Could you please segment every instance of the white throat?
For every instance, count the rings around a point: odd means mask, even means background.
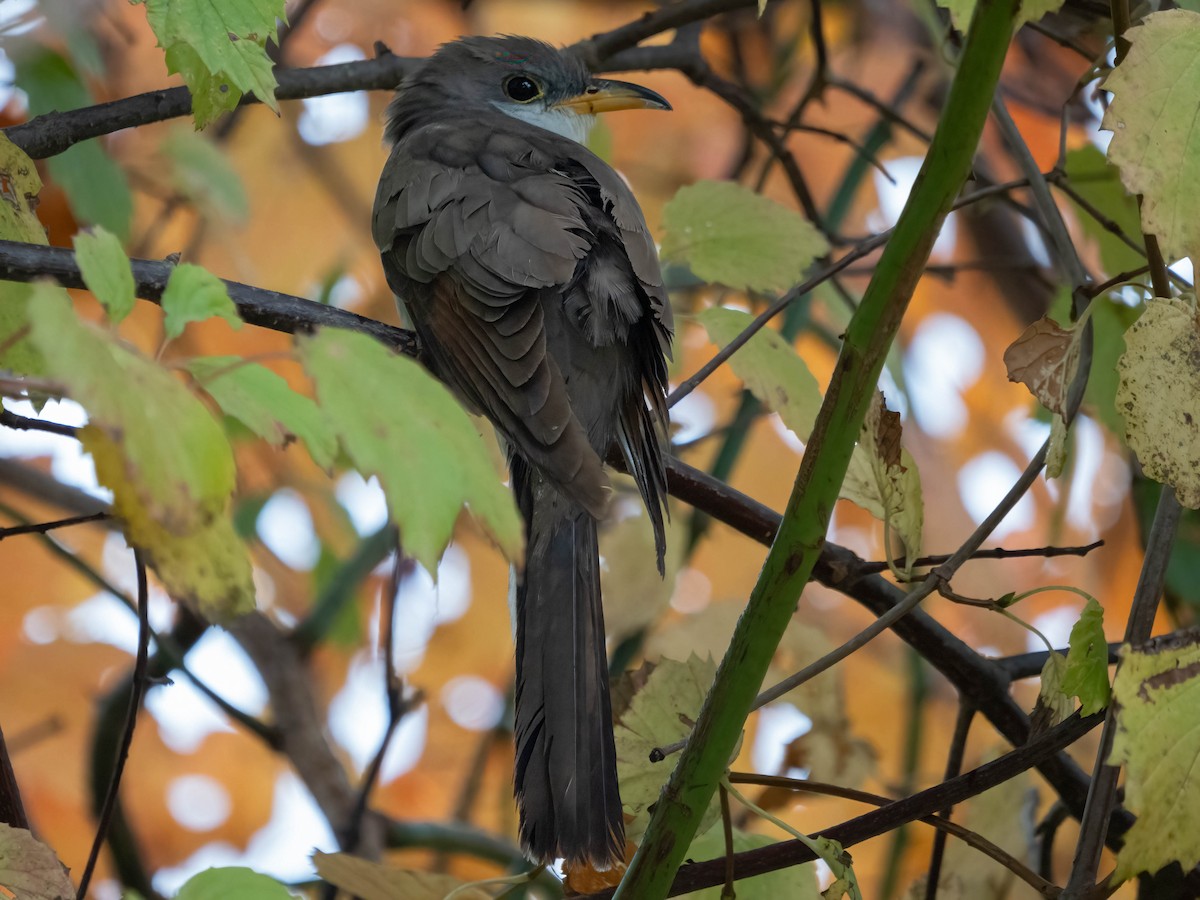
[[[519,120],[555,133],[581,144],[586,144],[587,139],[595,123],[595,115],[581,115],[571,111],[562,109],[546,108],[541,106],[495,103],[496,108],[508,115]]]

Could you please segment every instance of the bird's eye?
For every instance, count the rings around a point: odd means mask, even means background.
[[[520,103],[527,103],[538,98],[542,95],[542,90],[539,84],[529,77],[524,75],[516,75],[507,79],[504,83],[504,91],[509,98]]]

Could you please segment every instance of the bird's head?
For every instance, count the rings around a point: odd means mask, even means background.
[[[597,113],[626,109],[671,109],[670,105],[660,94],[635,84],[593,77],[581,60],[575,55],[535,39],[513,36],[495,37],[469,37],[443,45],[402,88],[402,94],[410,93],[409,102],[429,91],[429,102],[453,103],[461,109],[482,105],[580,142],[585,140]]]

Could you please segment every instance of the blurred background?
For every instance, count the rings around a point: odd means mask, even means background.
[[[80,224],[100,221],[125,238],[131,255],[157,259],[176,252],[226,278],[300,295],[400,325],[367,225],[385,152],[380,134],[387,94],[358,92],[240,110],[197,136],[186,119],[123,131],[44,166],[40,213],[53,245],[67,245]],[[1050,430],[1025,387],[1007,380],[1001,354],[1029,323],[1063,301],[1038,230],[1009,205],[993,201],[950,216],[882,380],[924,481],[926,553],[951,553],[1005,493]],[[335,836],[305,782],[272,747],[211,698],[268,724],[278,717],[260,668],[228,633],[183,623],[174,602],[155,588],[150,621],[181,643],[191,677],[176,669],[149,691],[121,792],[132,859],[164,895],[207,866],[243,864],[297,884],[312,879],[311,850],[336,850]],[[0,717],[34,829],[78,873],[94,836],[92,773],[115,742],[137,635],[136,619],[113,592],[133,593],[134,562],[120,534],[92,525],[0,542]],[[396,661],[410,702],[383,763],[372,805],[401,823],[471,823],[510,843],[515,833],[507,712],[513,674],[505,561],[465,518],[436,576],[405,563],[395,611]],[[325,609],[304,662],[305,684],[335,754],[355,783],[379,747],[387,725],[379,617],[391,565],[379,536],[387,515],[379,487],[352,472],[321,472],[298,445],[279,451],[241,434],[237,523],[253,547],[259,607],[284,630]],[[834,254],[894,223],[915,176],[947,85],[946,22],[922,0],[846,0],[822,6],[828,81],[803,110],[806,126],[786,139],[834,238]],[[752,717],[736,769],[797,774],[889,795],[940,782],[958,704],[952,687],[890,633],[831,672]],[[992,598],[1045,585],[1075,585],[1104,604],[1109,640],[1119,639],[1142,557],[1138,511],[1154,503],[1136,490],[1110,397],[1093,396],[1073,429],[1065,477],[1036,483],[989,542],[1011,548],[1105,543],[1088,556],[971,562],[954,581],[959,594]],[[668,579],[659,582],[638,502],[619,502],[602,538],[609,644],[621,663],[721,653],[765,556],[765,547],[673,504]],[[0,0],[0,105],[5,126],[44,111],[115,99],[173,84],[141,7],[116,0]],[[652,5],[624,0],[318,0],[289,4],[296,26],[282,43],[282,64],[303,67],[371,58],[377,41],[401,56],[423,56],[459,34],[524,33],[564,45],[635,19]],[[791,208],[799,205],[788,179],[727,104],[673,71],[628,75],[670,98],[672,114],[622,113],[606,117],[592,143],[632,184],[654,232],[674,191],[699,179],[738,179]],[[1099,96],[1087,73],[1103,51],[1104,22],[1082,6],[1046,20],[1015,39],[1002,81],[1005,98],[1041,169],[1051,169],[1065,146],[1113,217],[1129,216],[1130,202],[1103,167]],[[725,366],[672,412],[680,456],[779,511],[786,503],[803,447],[771,413],[737,418],[742,384]],[[749,10],[721,17],[704,28],[701,48],[716,72],[744,89],[772,120],[786,120],[817,72],[809,3],[773,0],[760,20]],[[38,472],[83,493],[97,492],[90,462],[69,438],[0,428],[0,525],[63,516]],[[813,294],[790,321],[797,349],[824,386],[851,306],[870,278],[871,257]],[[860,631],[873,617],[842,594],[810,585],[775,663],[780,676]],[[963,808],[962,820],[1023,857],[1053,793],[1033,774]],[[927,868],[932,831],[919,823],[852,849],[867,897],[900,897]],[[283,334],[215,321],[191,327],[167,357],[233,353],[261,358],[300,388],[306,383]],[[674,381],[691,374],[716,351],[688,313],[717,303],[757,310],[767,299],[701,286],[672,270],[678,325]],[[1033,633],[998,615],[932,597],[926,610],[983,655],[1006,656],[1045,648]],[[1015,611],[1060,648],[1085,601],[1075,593],[1047,592],[1023,601]],[[795,795],[765,798],[780,817],[809,833],[864,811],[851,801]],[[1135,264],[1064,200],[1074,238],[1097,281]],[[884,558],[881,525],[845,501],[836,508],[830,538],[869,560]],[[392,852],[401,864],[479,878],[502,869],[495,861],[416,847]],[[989,125],[977,173],[1000,183],[1022,176]],[[152,354],[162,336],[159,310],[141,303],[121,333]],[[966,746],[969,767],[1008,748],[980,719]],[[1031,893],[972,857],[994,898]],[[1190,622],[1184,559],[1173,572],[1172,616]],[[1070,820],[1061,828],[1053,873],[1065,878],[1076,831]],[[95,897],[120,897],[111,857],[104,855]],[[40,415],[69,425],[83,422],[78,406],[52,402]],[[1037,679],[1016,686],[1017,700],[1032,709]],[[1072,749],[1090,772],[1094,743]],[[94,300],[77,292],[80,309],[96,317]],[[1109,300],[1108,315],[1134,314]]]

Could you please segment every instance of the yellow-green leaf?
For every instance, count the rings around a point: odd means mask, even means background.
[[[1174,486],[1180,503],[1192,509],[1200,508],[1200,331],[1195,307],[1185,299],[1154,299],[1147,302],[1145,311],[1125,335],[1126,350],[1118,362],[1120,378],[1117,394],[1117,407],[1126,422],[1125,437],[1149,478]]]
[[[841,498],[848,499],[865,509],[894,531],[902,539],[906,558],[910,560],[919,555],[923,526],[923,503],[919,472],[911,455],[900,446],[901,425],[898,413],[886,409],[882,393],[877,391],[863,423],[860,439],[854,450],[840,494]]]
[[[0,236],[7,240],[20,241],[44,245],[48,243],[45,230],[34,210],[38,197],[43,185],[33,161],[4,135],[0,134],[0,194]]]
[[[34,838],[30,831],[0,823],[0,886],[19,900],[64,900],[75,897],[76,890],[67,875],[67,871],[52,849]]]
[[[397,356],[371,338],[355,333],[326,329],[299,341],[303,363],[315,383],[319,405],[339,435],[341,443],[362,474],[378,476],[387,497],[390,513],[400,529],[404,550],[432,572],[451,537],[456,521],[465,505],[509,559],[519,559],[522,549],[522,529],[511,494],[504,487],[484,444],[471,421],[448,390],[412,360]]]
[[[236,419],[273,446],[282,447],[296,438],[303,440],[315,462],[327,471],[332,467],[337,451],[337,437],[313,400],[293,390],[282,376],[256,363],[247,363],[236,357],[206,357],[190,360],[186,367],[196,378],[200,387],[214,399],[225,414]]]
[[[265,50],[266,41],[276,39],[277,21],[285,17],[285,0],[133,0],[146,5],[149,23],[166,55],[168,71],[182,75],[193,96],[193,113],[198,128],[202,127],[222,112],[234,108],[244,93],[252,93],[278,113],[278,106],[274,93],[276,85],[272,63]]]
[[[1200,720],[1200,632],[1194,629],[1151,641],[1139,649],[1123,648],[1113,688],[1117,724],[1109,764],[1126,766],[1125,803],[1138,818],[1123,837],[1124,843],[1117,856],[1115,879],[1121,882],[1141,872],[1154,872],[1175,861],[1188,871],[1200,862],[1200,730],[1195,724]]]
[[[785,425],[802,441],[807,441],[822,400],[818,384],[805,363],[790,345],[777,332],[763,327],[729,359],[731,367],[753,395],[767,407],[778,414]],[[754,319],[749,314],[725,307],[716,307],[702,311],[696,318],[705,328],[713,342],[723,348],[747,328]]]
[[[37,283],[29,307],[32,341],[44,355],[49,375],[88,410],[89,424],[79,434],[84,446],[94,457],[99,480],[114,492],[114,507],[124,522],[131,543],[142,548],[168,590],[178,598],[193,603],[206,617],[220,621],[253,608],[251,572],[245,549],[234,533],[226,512],[235,477],[233,454],[221,427],[201,401],[167,370],[131,350],[106,332],[79,321],[62,290]]]
[[[1120,168],[1121,180],[1131,193],[1143,195],[1141,214],[1144,231],[1157,235],[1168,261],[1185,255],[1200,262],[1200,216],[1196,216],[1196,202],[1200,195],[1200,126],[1193,112],[1200,107],[1200,14],[1184,10],[1170,10],[1148,14],[1141,24],[1124,33],[1132,45],[1124,59],[1105,80],[1103,87],[1114,95],[1101,126],[1113,132],[1107,158]]]
[[[465,887],[462,881],[449,875],[392,868],[344,853],[327,853],[316,851],[312,857],[317,873],[327,882],[351,895],[364,900],[442,900],[452,892],[457,900],[488,900],[492,895],[481,888]]]
[[[614,729],[618,774],[623,804],[627,815],[626,834],[629,840],[638,842],[649,821],[648,807],[656,802],[673,766],[672,759],[650,763],[650,751],[688,738],[715,675],[715,665],[710,658],[703,659],[693,654],[686,662],[664,659],[651,671],[643,686],[635,693]],[[698,829],[701,833],[720,814],[715,798]]]
[[[46,245],[46,233],[34,210],[42,184],[33,161],[0,132],[0,238]],[[28,329],[27,304],[32,289],[28,285],[0,280],[0,349],[0,367],[24,375],[38,375],[43,371],[40,355],[26,336],[19,336]]]
[[[194,264],[180,264],[173,269],[160,302],[165,314],[164,332],[167,339],[173,339],[182,333],[187,324],[216,316],[225,320],[234,328],[240,328],[242,321],[223,281],[202,267]]]
[[[1071,696],[1078,697],[1081,702],[1081,713],[1086,716],[1102,710],[1107,706],[1109,698],[1108,661],[1108,648],[1103,629],[1103,609],[1095,599],[1089,599],[1078,620],[1070,632],[1069,647],[1062,684],[1063,691]]]
[[[1049,655],[1042,669],[1039,688],[1039,705],[1044,711],[1046,729],[1062,722],[1074,712],[1075,706],[1071,694],[1064,689],[1063,683],[1067,670],[1067,658],[1053,650]],[[1037,713],[1034,718],[1041,721]]]
[[[702,181],[679,190],[663,209],[664,236],[661,253],[663,259],[687,264],[698,278],[732,287],[764,291],[783,291],[799,282],[811,262],[828,251],[828,244],[819,231],[800,214],[732,182]]]
[[[110,320],[115,324],[123,320],[132,309],[136,301],[134,280],[131,265],[119,239],[101,226],[95,226],[90,233],[86,232],[75,235],[73,239],[77,262],[86,285],[104,307]]]

